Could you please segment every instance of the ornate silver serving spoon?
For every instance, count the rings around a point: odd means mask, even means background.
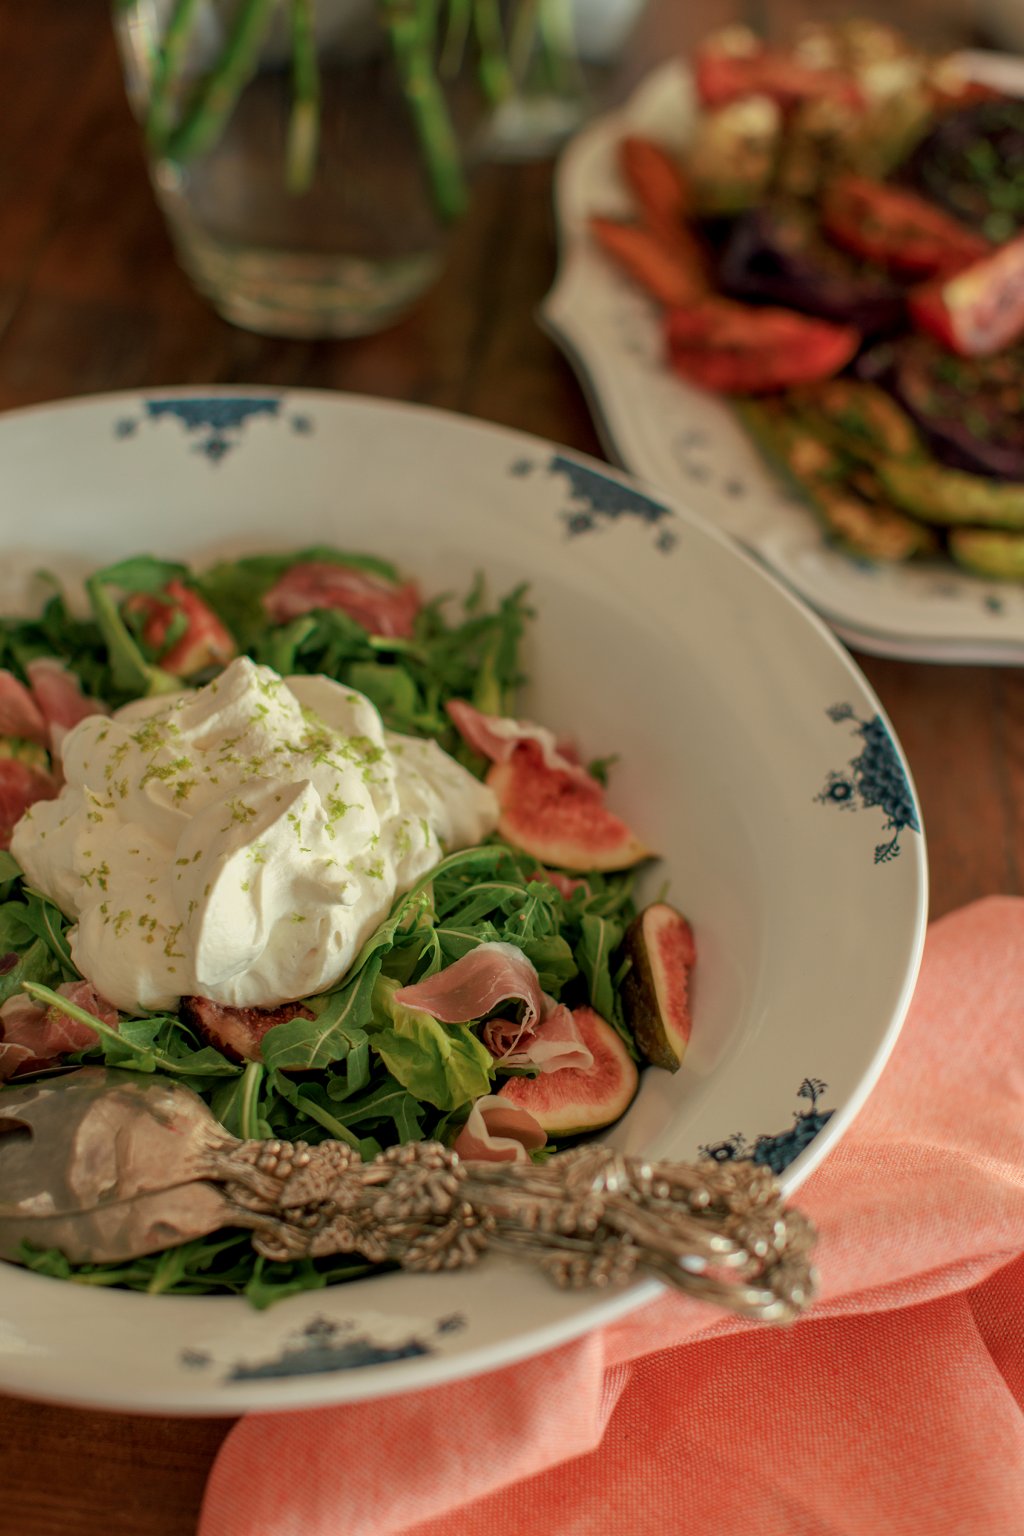
[[[413,1270],[455,1270],[475,1263],[488,1248],[528,1260],[563,1287],[619,1286],[647,1272],[694,1297],[765,1322],[792,1320],[814,1296],[813,1229],[800,1212],[786,1208],[770,1170],[747,1162],[651,1163],[593,1143],[554,1156],[542,1164],[468,1162],[434,1141],[388,1149],[368,1164],[341,1142],[241,1141],[227,1134],[193,1091],[171,1079],[87,1066],[0,1092],[0,1256],[16,1260],[23,1244],[60,1249],[73,1263],[122,1261],[169,1247],[225,1227],[248,1228],[257,1251],[272,1261],[350,1253]]]

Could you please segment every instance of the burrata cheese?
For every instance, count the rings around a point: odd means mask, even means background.
[[[201,690],[133,702],[110,717],[90,716],[69,733],[63,744],[64,787],[58,799],[33,805],[14,830],[11,850],[31,884],[49,896],[76,925],[68,934],[74,963],[99,992],[122,1011],[174,1009],[182,995],[202,995],[228,1006],[273,1006],[328,989],[342,978],[362,944],[401,894],[448,852],[479,843],[498,822],[495,796],[434,743],[389,732],[368,698],[321,675],[285,678],[243,656]]]

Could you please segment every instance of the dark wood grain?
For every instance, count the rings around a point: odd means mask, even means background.
[[[567,365],[532,320],[555,270],[550,165],[491,167],[477,181],[471,214],[454,239],[445,276],[412,316],[384,335],[344,344],[271,341],[233,329],[211,313],[176,267],[125,101],[103,0],[0,0],[0,409],[94,391],[195,382],[247,382],[337,388],[429,403],[522,428],[596,454],[600,450],[584,399]],[[907,750],[920,794],[929,838],[934,916],[991,892],[1021,892],[1024,872],[1024,673],[991,668],[931,667],[860,657]],[[195,1527],[205,1476],[229,1423],[98,1414],[0,1398],[0,1536],[187,1536]],[[769,31],[783,35],[802,16],[848,13],[846,0],[682,4],[680,0],[652,0],[615,87],[622,91],[654,61],[689,44],[698,31],[745,14],[762,15]],[[868,3],[862,10],[899,21],[930,46],[969,40],[973,15],[967,0]]]

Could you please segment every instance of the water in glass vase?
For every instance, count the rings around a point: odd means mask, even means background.
[[[134,0],[118,14],[130,99],[146,130],[152,179],[183,267],[226,319],[259,332],[302,337],[355,335],[379,329],[402,313],[430,285],[441,267],[448,228],[464,200],[461,158],[443,90],[427,66],[426,37],[401,27],[409,12],[396,13],[386,0],[341,0],[313,11],[312,0]]]

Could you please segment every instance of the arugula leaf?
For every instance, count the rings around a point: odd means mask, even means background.
[[[159,594],[173,579],[188,583],[192,580],[188,566],[179,563],[162,560],[146,555],[140,555],[123,560],[93,572],[90,582],[118,587],[126,593]]]
[[[624,930],[622,925],[610,919],[588,914],[581,919],[581,939],[575,951],[575,959],[586,980],[591,1004],[598,1013],[609,1022],[613,1022],[616,1001],[611,979],[610,965],[611,955],[622,941]]]
[[[45,985],[26,981],[22,990],[45,1007],[51,1007],[93,1030],[97,1037],[97,1043],[108,1063],[144,1073],[163,1071],[175,1075],[205,1078],[239,1074],[240,1069],[212,1047],[172,1051],[167,1048],[166,1032],[181,1030],[180,1020],[169,1016],[120,1020],[116,1028],[105,1023],[89,1012]]]
[[[372,1021],[372,993],[380,968],[380,957],[373,955],[348,983],[328,996],[326,1004],[314,1019],[295,1018],[271,1028],[261,1042],[262,1059],[268,1067],[304,1070],[327,1066],[346,1057],[349,1051],[366,1040],[366,1025]]]
[[[124,621],[117,605],[100,575],[94,575],[85,583],[90,603],[109,656],[111,680],[115,691],[132,698],[180,691],[182,685],[179,679],[148,662]]]
[[[393,1077],[416,1098],[448,1112],[489,1092],[493,1070],[493,1057],[467,1025],[445,1025],[420,1010],[407,1007],[394,1001],[398,983],[380,976],[374,990],[375,1025],[370,1043]]]
[[[55,965],[51,951],[40,939],[34,939],[28,946],[18,952],[18,959],[11,969],[0,975],[0,1006],[21,990],[26,982],[45,983],[59,983],[62,977]]]
[[[303,1116],[318,1125],[334,1139],[343,1141],[358,1150],[360,1146],[359,1140],[327,1106],[325,1089],[319,1084],[299,1084],[278,1070],[273,1073],[273,1084],[275,1092]]]
[[[229,1133],[241,1139],[262,1139],[263,1127],[259,1114],[259,1097],[266,1070],[261,1062],[248,1062],[242,1072],[230,1082],[219,1084],[211,1097],[210,1106],[217,1119]]]
[[[380,662],[355,662],[349,666],[346,680],[350,686],[366,696],[384,716],[391,720],[398,718],[412,719],[420,707],[418,691],[409,672],[400,667]]]
[[[78,978],[80,974],[74,964],[67,936],[67,929],[71,925],[57,906],[46,896],[25,884],[22,888],[25,901],[20,907],[19,919],[27,930],[43,941],[60,967],[63,979],[68,980]]]
[[[348,1126],[366,1123],[393,1122],[398,1143],[423,1140],[422,1107],[412,1095],[389,1074],[385,1081],[363,1098],[346,1106],[345,1121]]]
[[[26,905],[23,901],[11,900],[0,905],[0,954],[16,952],[32,943],[36,931],[26,920]]]
[[[557,997],[563,986],[578,974],[578,968],[568,942],[558,934],[529,939],[519,939],[518,945],[537,970],[542,990]]]
[[[0,618],[0,665],[14,672],[23,682],[27,681],[26,664],[38,656],[54,657],[67,665],[75,672],[87,693],[106,698],[111,694],[110,670],[101,632],[92,619],[79,619],[71,614],[62,593],[57,592],[47,602],[41,615],[29,618]]]
[[[0,901],[6,902],[22,879],[21,869],[11,854],[5,850],[0,850]]]

